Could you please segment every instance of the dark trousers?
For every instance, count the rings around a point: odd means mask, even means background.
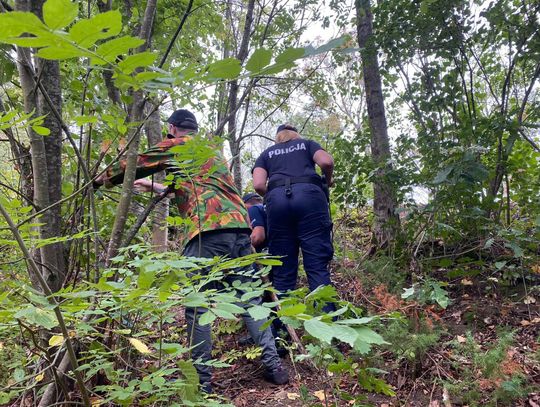
[[[271,190],[266,196],[266,206],[269,234],[269,254],[279,256],[286,256],[281,259],[283,265],[272,267],[272,281],[274,288],[283,293],[296,288],[298,272],[298,261],[299,249],[302,250],[304,267],[307,277],[310,290],[315,290],[318,286],[332,284],[328,267],[333,255],[331,232],[332,225],[326,196],[320,187],[314,184],[300,183],[289,186],[292,193],[288,197],[285,191],[285,187],[278,187]]]
[[[247,232],[228,231],[226,230],[220,231],[204,232],[194,238],[186,246],[183,256],[211,258],[218,256],[226,256],[231,259],[251,254],[251,241]],[[204,362],[210,361],[212,348],[211,333],[211,324],[200,325],[198,321],[201,315],[205,313],[208,309],[187,307],[185,312],[188,329],[188,337],[190,346],[196,345],[192,352],[193,361],[199,359]],[[262,347],[262,362],[268,368],[272,369],[279,366],[280,362],[277,353],[273,336],[270,329],[260,330],[266,319],[254,320],[247,312],[241,315],[255,344]],[[211,380],[212,370],[210,366],[199,364],[195,364],[201,384]],[[223,278],[230,287],[236,279],[245,282],[252,280],[244,275],[236,275],[232,273]],[[220,284],[211,283],[206,289],[219,289],[224,287]],[[248,302],[253,305],[258,305],[262,302],[260,298],[254,298]],[[245,304],[236,304],[243,307]],[[199,273],[204,274],[204,270]]]

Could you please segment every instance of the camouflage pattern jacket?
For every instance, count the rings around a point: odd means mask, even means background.
[[[211,150],[204,160],[191,166],[183,164],[185,159],[188,163],[195,161],[183,156],[182,151],[182,146],[187,147],[192,138],[188,136],[176,137],[168,135],[166,139],[139,155],[137,164],[136,179],[143,178],[163,170],[174,176],[172,183],[179,212],[185,226],[184,245],[201,232],[212,231],[222,229],[243,229],[250,234],[250,228],[247,218],[247,211],[234,182],[224,158],[218,150]],[[124,159],[108,169],[106,182],[116,185],[122,183],[126,164]]]

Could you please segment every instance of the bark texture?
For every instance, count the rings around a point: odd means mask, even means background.
[[[130,144],[127,151],[125,172],[120,201],[117,207],[115,219],[107,251],[106,264],[108,266],[111,258],[116,255],[121,244],[133,193],[133,184],[135,180],[135,175],[138,156],[138,151],[141,134],[140,127],[133,128],[129,133]],[[149,0],[146,5],[143,21],[139,31],[140,38],[144,39],[145,43],[138,48],[138,52],[142,52],[146,50],[149,44],[149,40],[157,4],[157,0]],[[141,90],[132,93],[132,103],[129,109],[128,118],[129,122],[133,123],[140,122],[143,118],[144,109],[146,102],[146,98]]]
[[[396,203],[394,187],[387,181],[387,174],[392,169],[389,161],[391,157],[382,89],[382,84],[380,75],[376,48],[373,35],[373,17],[369,0],[356,0],[358,46],[360,46],[369,124],[371,136],[371,150],[372,158],[377,169],[373,184],[374,190],[374,200],[373,209],[375,217],[374,232],[374,239],[376,244],[381,247],[388,245],[394,238],[399,226],[399,218],[395,215]]]
[[[28,131],[30,145],[34,190],[33,197],[34,203],[38,210],[46,208],[61,198],[61,131],[60,126],[53,118],[48,116],[44,124],[51,129],[51,141],[37,134],[29,127]],[[36,81],[41,80],[46,90],[52,93],[61,106],[61,100],[59,70],[50,65],[38,60],[36,65],[44,70],[41,77],[36,77],[36,70],[29,50],[17,47],[17,66],[22,88],[25,112],[28,113],[33,111],[38,115],[49,115],[49,110],[45,108],[37,89]],[[49,244],[39,249],[35,256],[39,262],[41,272],[51,290],[56,291],[61,288],[65,274],[62,245],[58,244]],[[42,214],[38,219],[41,224],[38,228],[40,238],[45,239],[60,235],[60,207],[53,207]],[[16,5],[17,10],[30,11],[41,17],[42,1],[17,0]],[[36,285],[36,281],[32,282]]]

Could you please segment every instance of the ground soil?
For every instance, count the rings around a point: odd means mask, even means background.
[[[382,407],[399,406],[413,406],[444,407],[465,405],[458,397],[452,396],[442,386],[443,381],[460,382],[459,372],[455,370],[455,361],[449,345],[450,341],[463,341],[468,332],[482,348],[486,349],[497,340],[497,332],[502,328],[514,333],[514,344],[510,349],[501,369],[509,375],[517,372],[528,378],[528,395],[508,404],[489,404],[535,407],[540,406],[540,383],[539,342],[540,310],[537,303],[524,304],[524,293],[517,289],[514,294],[503,292],[495,285],[482,283],[485,279],[456,280],[449,285],[448,289],[452,302],[446,310],[436,307],[404,304],[398,296],[391,294],[380,288],[367,290],[363,289],[361,280],[348,274],[334,273],[334,279],[342,297],[365,307],[372,315],[394,310],[401,311],[409,318],[420,315],[435,325],[445,327],[444,332],[438,344],[430,348],[416,367],[406,363],[396,363],[395,357],[391,351],[380,351],[378,364],[389,373],[384,378],[397,394],[393,397],[366,392],[352,378],[345,378],[337,386],[324,372],[316,370],[304,362],[292,363],[289,356],[282,361],[291,375],[291,382],[284,386],[277,386],[267,383],[262,377],[262,367],[255,361],[249,361],[244,358],[239,359],[229,368],[217,370],[214,376],[214,386],[217,393],[236,406],[242,407],[255,406],[378,406]],[[478,376],[480,387],[485,393],[478,405],[488,405],[490,395],[501,382],[484,379]],[[226,336],[223,349],[238,347],[237,339],[245,333],[240,332]],[[354,402],[341,397],[336,390],[358,397],[364,396],[365,401]],[[463,364],[472,362],[464,359]]]

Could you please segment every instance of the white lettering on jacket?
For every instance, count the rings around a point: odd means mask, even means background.
[[[286,154],[296,151],[301,150],[306,150],[306,148],[305,143],[301,143],[287,148],[282,148],[273,150],[269,152],[269,158],[272,158],[273,155],[277,155]]]

